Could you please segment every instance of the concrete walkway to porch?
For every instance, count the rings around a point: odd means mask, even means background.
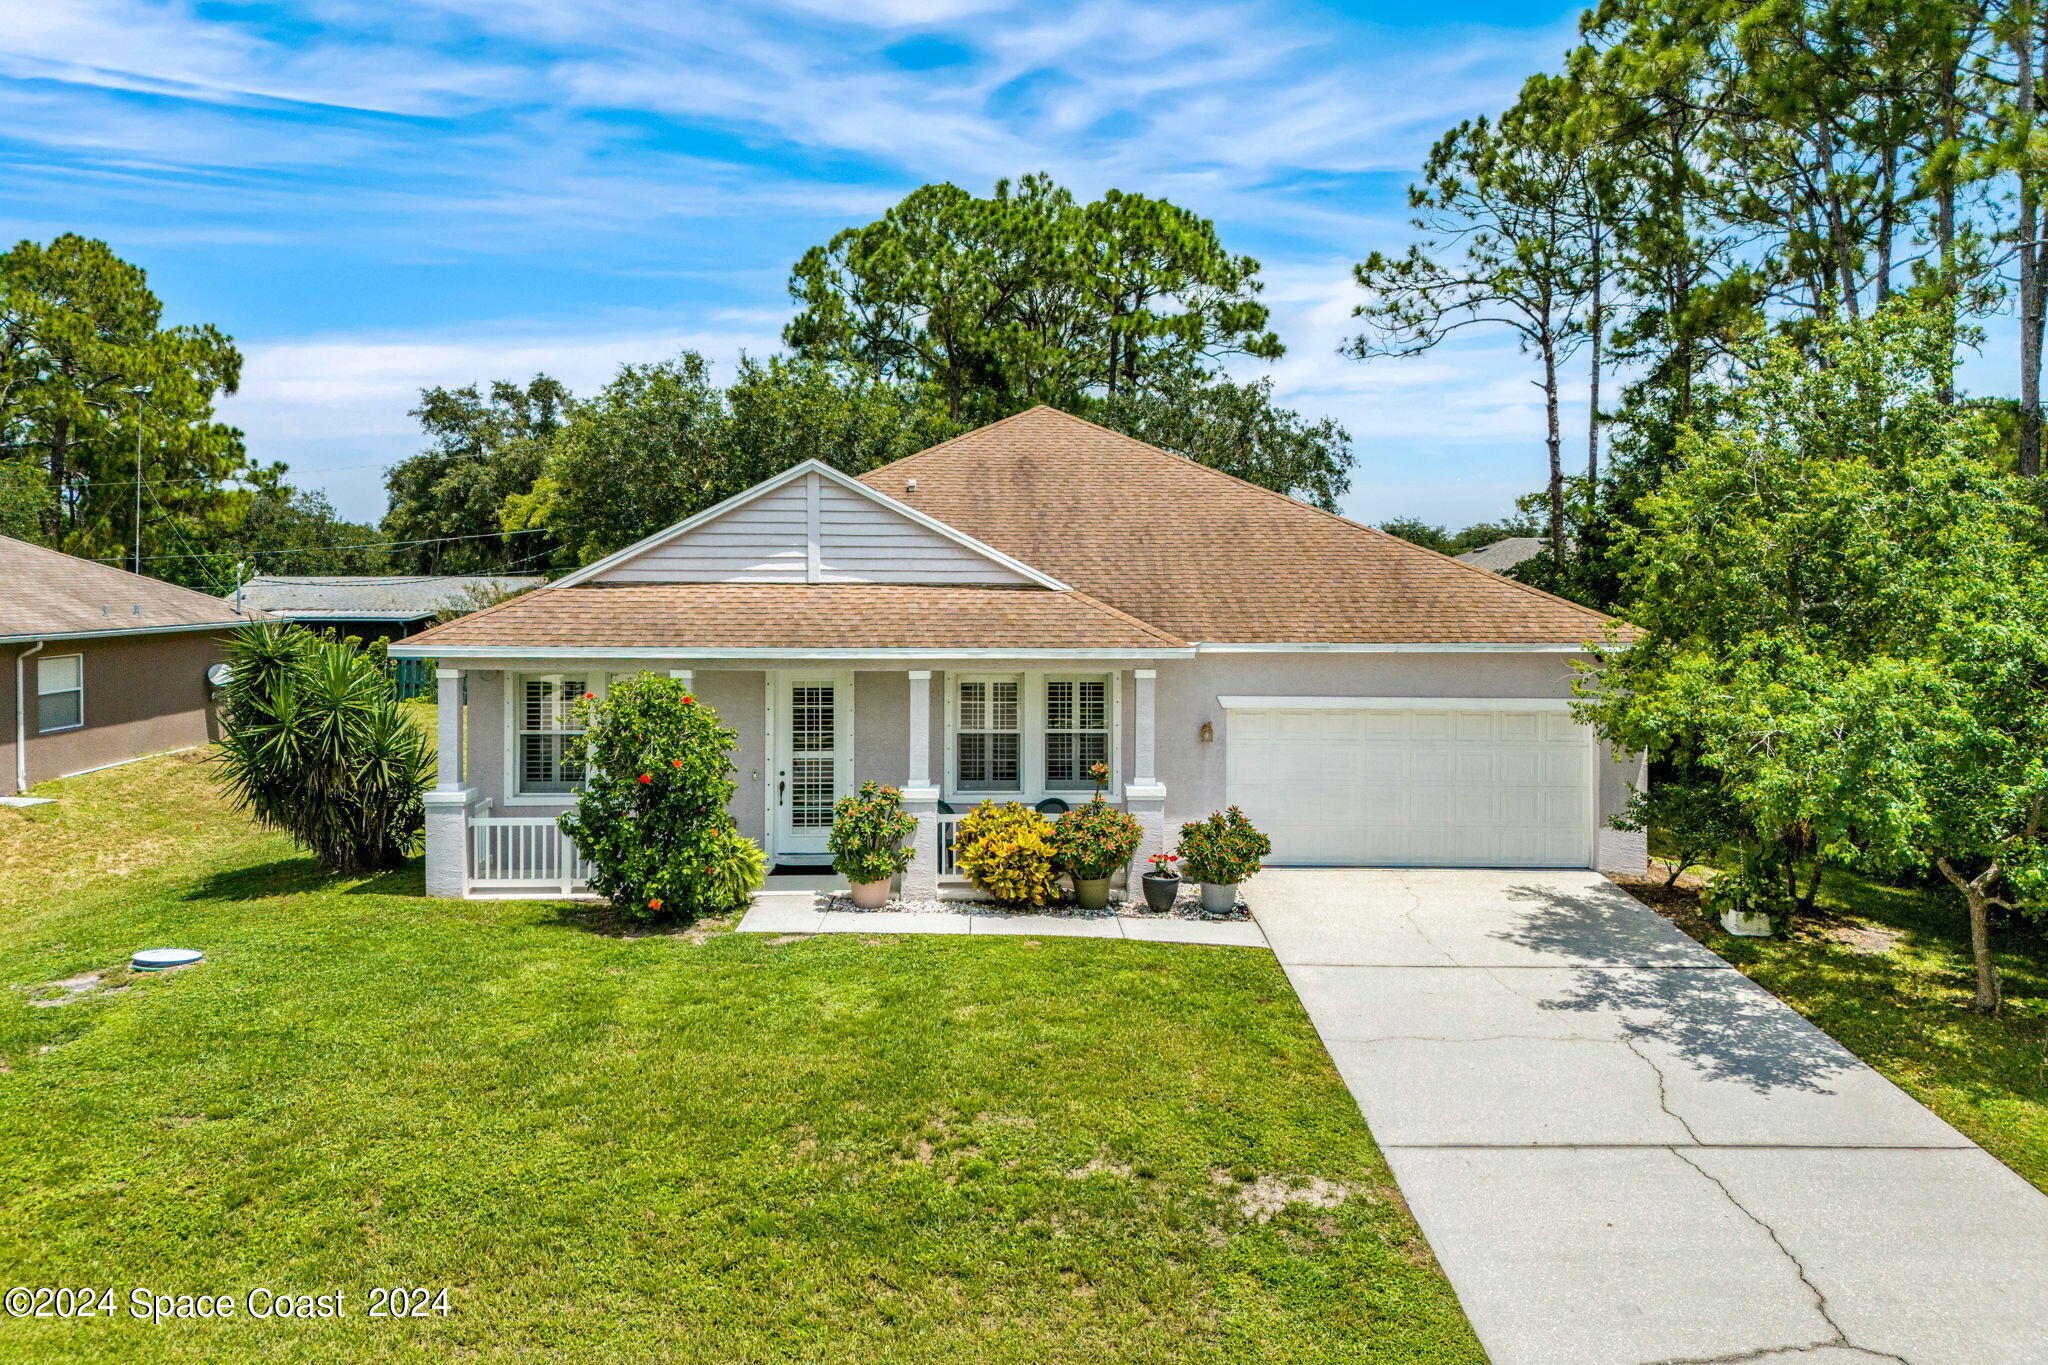
[[[1038,937],[1075,937],[1265,948],[1269,947],[1258,923],[1250,921],[1206,921],[1174,918],[1109,915],[1087,916],[1021,913],[978,907],[957,911],[829,911],[818,909],[814,893],[766,893],[759,895],[738,926],[740,932],[784,934],[841,933],[1023,935]]]
[[[1348,1085],[1494,1365],[1677,1365],[1681,1362],[1905,1362],[1909,1365],[2037,1365],[2048,1358],[2048,1198],[1760,987],[1603,878],[1589,872],[1360,869],[1268,870],[1245,885],[1245,896]]]

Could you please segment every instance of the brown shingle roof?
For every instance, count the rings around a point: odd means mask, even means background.
[[[1178,648],[1183,642],[1080,592],[955,586],[660,583],[656,584],[588,584],[540,590],[425,631],[405,641],[405,650],[478,648],[707,649],[1141,649]]]
[[[262,614],[249,609],[238,615],[229,604],[203,593],[0,535],[0,641],[237,626]]]
[[[1609,618],[1555,596],[1502,578],[1042,405],[865,474],[862,482],[1133,615],[1196,642],[1462,643],[1573,644],[1600,637]]]

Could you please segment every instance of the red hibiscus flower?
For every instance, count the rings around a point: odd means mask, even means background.
[[[642,784],[651,784],[653,779],[651,775],[642,773],[637,780]]]

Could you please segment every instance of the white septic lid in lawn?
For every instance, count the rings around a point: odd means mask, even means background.
[[[131,959],[131,967],[138,971],[153,971],[188,965],[201,961],[202,951],[170,947],[137,951]]]

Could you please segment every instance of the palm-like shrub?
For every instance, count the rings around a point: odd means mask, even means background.
[[[764,859],[759,846],[739,835],[729,805],[734,789],[730,756],[736,736],[677,679],[645,674],[614,682],[603,701],[587,696],[576,704],[585,731],[576,747],[588,776],[574,809],[559,817],[559,823],[592,865],[588,886],[624,915],[641,919],[687,919],[742,907],[763,879]]]
[[[1110,877],[1133,856],[1143,836],[1139,822],[1126,811],[1108,804],[1099,792],[1090,801],[1061,815],[1053,827],[1052,842],[1057,864],[1078,880],[1091,881]]]
[[[432,756],[424,735],[402,710],[382,669],[364,651],[295,626],[260,621],[239,629],[228,646],[232,677],[227,687],[217,776],[236,802],[266,826],[284,831],[332,871],[350,873],[398,866],[416,849],[424,824],[423,793],[431,777]]]
[[[1013,803],[983,803],[962,817],[954,844],[955,864],[975,885],[1000,902],[1044,906],[1058,897],[1050,821],[1024,805]]]
[[[918,818],[903,811],[900,789],[865,780],[856,795],[847,796],[836,803],[829,843],[834,869],[855,885],[890,879],[907,869],[915,854],[908,842],[917,829]]]

